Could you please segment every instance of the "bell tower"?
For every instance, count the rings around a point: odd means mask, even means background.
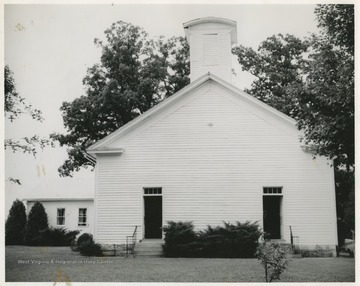
[[[185,23],[183,25],[190,48],[190,80],[193,81],[209,72],[219,77],[228,82],[231,82],[232,71],[231,70],[231,52],[232,44],[237,44],[237,35],[236,22],[228,19],[213,17],[205,17],[192,20]]]

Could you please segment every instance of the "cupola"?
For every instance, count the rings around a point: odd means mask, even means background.
[[[215,17],[205,17],[192,20],[185,23],[183,25],[190,48],[190,79],[193,81],[209,72],[219,77],[228,82],[231,82],[232,71],[231,60],[231,51],[232,45],[237,43],[237,39],[236,22],[231,20]]]

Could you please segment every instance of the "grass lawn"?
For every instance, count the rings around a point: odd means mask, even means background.
[[[206,259],[196,258],[192,259],[186,258],[134,258],[104,257],[100,258],[92,257],[84,257],[66,247],[42,247],[6,246],[6,282],[92,282],[216,282],[264,282],[263,269],[256,259]],[[355,282],[355,259],[343,257],[341,258],[310,258],[292,259],[287,270],[282,277],[282,282]]]

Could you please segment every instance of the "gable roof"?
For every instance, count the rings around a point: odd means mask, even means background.
[[[191,92],[209,82],[212,82],[216,84],[221,88],[227,90],[236,96],[250,104],[261,109],[276,118],[286,123],[292,129],[296,128],[296,121],[290,117],[266,104],[252,96],[239,89],[233,85],[210,73],[207,73],[179,91],[170,97],[166,99],[118,129],[94,144],[87,149],[88,154],[104,153],[113,154],[121,154],[123,149],[112,149],[107,147],[110,143],[119,138],[123,135],[136,128],[145,121],[161,112],[179,100],[185,95]]]
[[[35,201],[44,202],[65,202],[82,201],[94,201],[94,198],[59,198],[53,197],[55,198],[26,198],[21,201],[28,202],[37,202]]]

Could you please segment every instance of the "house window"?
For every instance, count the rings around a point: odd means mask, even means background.
[[[203,65],[218,65],[218,59],[219,55],[218,46],[218,34],[214,33],[210,34],[203,34]]]
[[[57,211],[57,225],[65,225],[65,208],[58,208]]]
[[[282,194],[282,187],[264,187],[263,189],[263,193],[266,194]]]
[[[78,226],[86,226],[87,224],[87,209],[85,208],[80,208],[79,211],[79,215]]]
[[[162,188],[144,188],[144,195],[158,195],[162,194]]]

